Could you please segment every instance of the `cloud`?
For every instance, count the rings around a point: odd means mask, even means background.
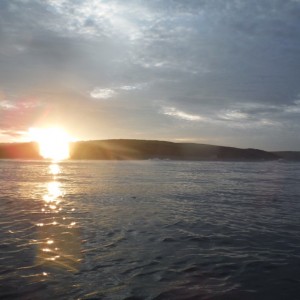
[[[16,138],[21,139],[25,138],[24,137],[27,133],[27,131],[10,130],[0,130],[0,140],[2,135],[3,138],[7,138],[10,140],[8,141],[12,141]]]
[[[90,92],[90,96],[95,99],[107,99],[111,98],[116,95],[116,92],[114,90],[107,88],[100,88],[96,87]]]
[[[189,113],[184,112],[179,110],[174,107],[164,107],[163,110],[163,114],[166,115],[170,116],[184,120],[189,121],[205,121],[205,118],[199,115],[187,114]]]
[[[16,137],[20,135],[20,132],[26,131],[30,125],[34,123],[37,120],[36,115],[41,114],[44,108],[38,101],[30,99],[18,99],[18,101],[14,101],[8,100],[0,101],[0,116],[1,114],[0,123],[0,130],[2,133],[2,135],[6,135],[12,137]]]
[[[285,105],[284,111],[288,113],[300,113],[300,95],[298,95],[297,100],[295,100],[293,104],[286,106]]]
[[[120,88],[121,90],[130,91],[138,89],[138,87],[136,86],[124,85],[126,86],[121,86]]]
[[[0,102],[0,110],[10,110],[16,108],[15,104],[12,102],[5,100],[1,101]]]
[[[144,21],[150,18],[143,6],[134,1],[129,1],[125,4],[120,1],[112,1],[108,2],[99,0],[79,1],[66,0],[64,1],[49,1],[48,5],[53,12],[64,20],[64,27],[57,26],[52,28],[58,31],[68,31],[69,34],[74,34],[87,35],[91,37],[102,37],[115,36],[119,38],[126,38],[132,41],[138,39],[141,35],[141,26],[138,26],[142,19]]]
[[[1,116],[0,123],[7,127],[10,121],[18,122],[12,112],[17,108],[20,127],[30,126],[35,118],[44,119],[44,115],[36,117],[45,108],[52,119],[63,120],[82,135],[97,138],[101,128],[113,137],[128,137],[138,131],[141,136],[182,138],[214,140],[216,135],[222,135],[236,141],[236,145],[246,144],[260,132],[266,146],[281,140],[281,135],[289,136],[292,146],[298,140],[299,122],[299,102],[300,55],[299,0],[254,0],[250,2],[242,0],[229,1],[217,0],[157,0],[153,1],[137,0],[91,0],[87,1],[77,0],[18,1],[2,0],[0,4],[0,73],[1,91],[4,95],[0,101]],[[42,107],[31,108],[19,107],[20,100],[36,98]],[[86,119],[85,128],[77,126],[78,119]],[[174,122],[183,127],[177,135],[178,128],[174,128]],[[111,121],[114,117],[118,126],[113,127]],[[160,130],[154,133],[154,123]],[[7,120],[4,124],[3,111]],[[111,99],[115,101],[94,101]],[[165,99],[157,105],[158,99]],[[26,110],[25,117],[20,113]]]
[[[227,110],[219,115],[219,116],[221,119],[237,121],[238,120],[245,120],[249,118],[249,116],[245,113],[235,110]]]

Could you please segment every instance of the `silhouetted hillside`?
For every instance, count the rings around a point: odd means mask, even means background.
[[[274,153],[276,155],[280,156],[282,159],[292,161],[300,161],[300,151],[279,151],[277,152],[271,152]]]
[[[0,144],[0,158],[3,159],[41,159],[40,155],[39,154],[38,146],[37,144],[32,142],[33,143],[4,143]]]
[[[158,159],[181,160],[196,160],[219,161],[253,161],[276,160],[281,158],[292,157],[288,152],[279,152],[273,153],[255,149],[243,149],[231,147],[216,146],[203,144],[185,143],[177,143],[161,141],[143,140],[112,140],[84,141],[72,143],[70,148],[70,159],[77,159],[106,160],[137,160]],[[38,151],[38,147],[36,143],[13,143],[9,144],[0,144],[0,158],[19,159],[41,159]],[[294,158],[299,159],[299,152],[294,152]]]
[[[134,160],[157,159],[184,160],[275,160],[280,158],[276,155],[265,151],[254,149],[242,149],[230,147],[215,146],[202,144],[184,143],[177,143],[161,141],[139,140],[104,140],[100,141],[87,141],[74,143],[71,148],[71,159],[89,159],[112,160]]]

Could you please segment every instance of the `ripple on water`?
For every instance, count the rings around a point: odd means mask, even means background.
[[[262,163],[156,162],[82,162],[62,163],[60,171],[55,167],[57,174],[50,174],[48,162],[0,162],[0,169],[7,173],[0,172],[1,195],[0,236],[0,298],[18,299],[228,299],[298,299],[300,292],[300,200],[300,186],[296,184],[300,176],[300,168],[291,164]]]

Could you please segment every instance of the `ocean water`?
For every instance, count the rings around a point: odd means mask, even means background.
[[[300,299],[300,164],[277,162],[248,163],[240,162],[174,162],[170,161],[116,162],[90,161],[53,163],[42,161],[15,161],[1,160],[0,165],[0,299],[188,299]]]

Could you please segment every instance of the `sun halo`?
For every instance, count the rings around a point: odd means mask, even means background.
[[[28,131],[30,138],[38,144],[39,148],[39,152],[42,157],[46,159],[50,159],[56,161],[57,161],[69,158],[69,143],[71,140],[70,136],[62,129],[58,127],[53,127],[49,128],[30,128]]]

